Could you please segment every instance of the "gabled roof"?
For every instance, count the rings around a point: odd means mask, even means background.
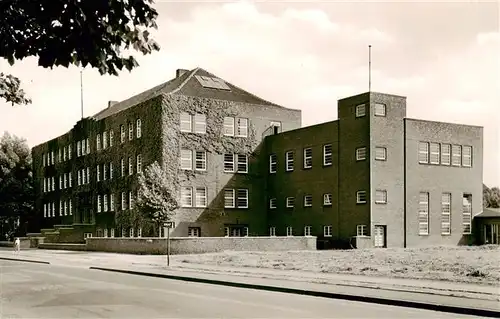
[[[90,117],[99,120],[127,109],[141,103],[163,94],[174,94],[199,97],[225,100],[278,107],[283,107],[258,97],[230,83],[223,81],[230,90],[213,88],[202,85],[198,79],[201,77],[209,77],[218,79],[218,77],[207,71],[201,68],[196,68],[183,74],[178,77],[152,88],[113,105]]]
[[[500,208],[484,208],[482,212],[477,215],[474,216],[474,218],[487,218],[496,217],[500,217]]]

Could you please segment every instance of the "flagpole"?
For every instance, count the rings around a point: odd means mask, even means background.
[[[368,66],[369,70],[368,70],[369,72],[369,78],[368,80],[369,90],[367,91],[371,92],[371,45],[368,46],[369,50],[369,68]]]
[[[81,95],[81,117],[83,120],[84,114],[84,109],[83,92],[83,70],[81,70],[80,73]]]

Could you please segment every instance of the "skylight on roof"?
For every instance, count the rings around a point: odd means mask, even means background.
[[[224,90],[230,90],[230,88],[222,79],[214,77],[195,75],[196,78],[203,87],[208,88],[212,88]]]

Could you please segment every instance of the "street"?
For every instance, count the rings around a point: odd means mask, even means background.
[[[38,264],[0,260],[0,318],[7,318],[473,318],[473,317],[408,308],[304,296],[180,281],[90,270],[84,268]]]

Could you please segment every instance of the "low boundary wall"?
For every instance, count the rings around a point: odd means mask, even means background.
[[[205,253],[225,251],[280,251],[303,250],[316,250],[316,237],[309,237],[176,237],[170,238],[170,250],[171,254],[190,254]],[[98,238],[94,237],[86,239],[86,250],[91,251],[143,254],[167,254],[167,238]]]

